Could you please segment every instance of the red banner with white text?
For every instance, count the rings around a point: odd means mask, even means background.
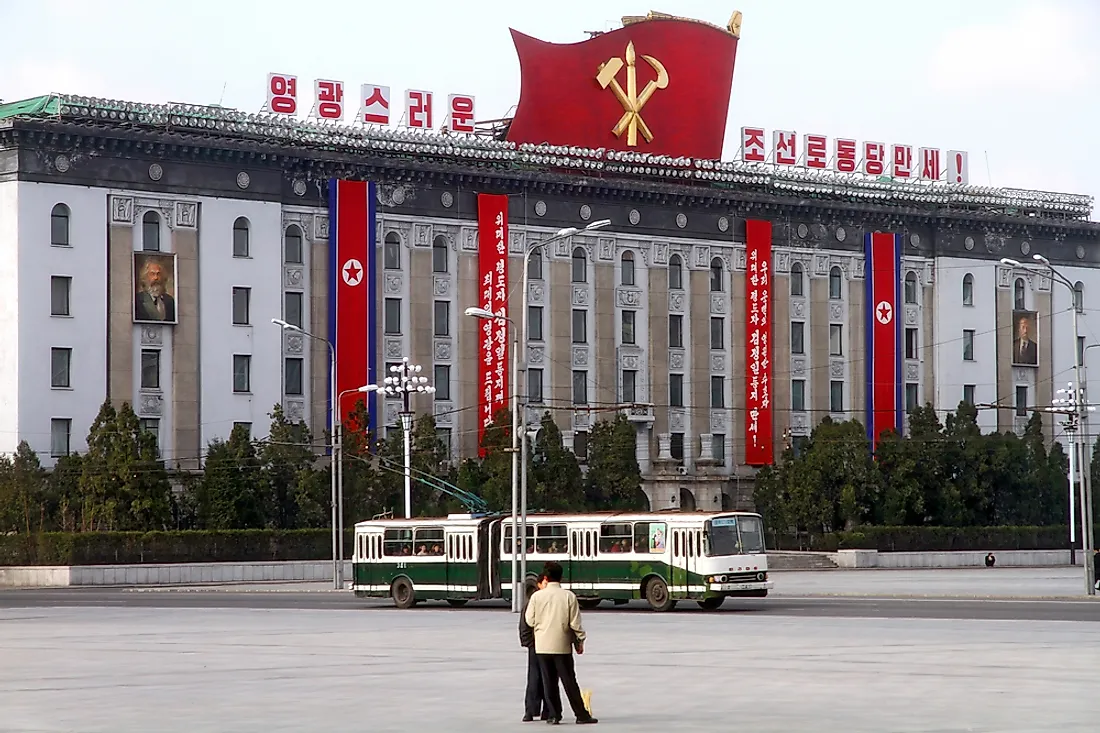
[[[507,318],[508,274],[508,225],[507,216],[508,198],[504,195],[478,194],[479,263],[479,293],[477,306],[500,317],[500,319],[482,319],[479,325],[479,426],[478,433],[479,455],[484,455],[481,445],[485,429],[490,424],[498,411],[508,406],[508,322],[502,319]]]
[[[770,220],[746,220],[747,275],[746,284],[747,331],[746,336],[746,441],[745,464],[750,465],[769,465],[774,462],[773,443],[771,359],[772,331],[771,293],[772,227]]]

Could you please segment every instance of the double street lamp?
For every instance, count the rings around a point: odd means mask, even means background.
[[[526,418],[526,407],[520,401],[519,362],[523,362],[523,372],[526,378],[527,367],[529,272],[529,264],[531,255],[542,248],[585,231],[601,229],[611,224],[610,218],[592,222],[582,228],[570,227],[561,229],[546,240],[534,243],[525,248],[522,265],[521,298],[521,323],[518,336],[515,322],[512,318],[478,307],[466,308],[465,315],[484,320],[504,321],[511,325],[513,333],[512,372],[513,392],[512,417],[512,509],[511,515],[512,537],[512,612],[522,612],[526,592],[527,556],[526,518],[527,514],[527,440],[537,432],[537,427],[529,434]],[[518,567],[515,549],[518,543],[520,549]],[[522,347],[522,358],[518,353]]]
[[[390,374],[384,378],[382,385],[374,387],[389,397],[401,397],[403,401],[402,410],[400,414],[403,431],[404,465],[404,499],[406,520],[411,518],[411,435],[413,414],[410,408],[410,399],[413,394],[430,394],[435,392],[435,387],[428,385],[428,379],[420,374],[422,370],[421,365],[410,364],[408,357],[404,357],[401,363],[390,366]]]

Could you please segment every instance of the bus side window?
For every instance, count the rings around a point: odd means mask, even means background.
[[[384,547],[384,554],[387,556],[412,556],[412,529],[387,529],[384,534],[385,538]]]

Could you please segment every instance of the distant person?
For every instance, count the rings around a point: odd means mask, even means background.
[[[563,712],[558,684],[560,680],[577,720],[577,724],[594,724],[598,722],[587,710],[577,681],[572,653],[574,646],[578,654],[583,654],[586,635],[581,622],[579,606],[575,593],[561,587],[563,572],[561,564],[552,561],[546,563],[542,573],[544,588],[533,594],[524,614],[527,623],[534,629],[535,653],[538,657],[544,688],[544,700],[549,724],[560,724]]]
[[[1095,581],[1094,588],[1100,592],[1100,549],[1096,549],[1093,557],[1094,577]]]
[[[545,722],[549,717],[545,699],[545,695],[538,657],[536,653],[534,631],[526,620],[526,610],[530,603],[532,597],[546,586],[546,579],[541,578],[534,592],[526,599],[523,611],[520,615],[519,626],[519,635],[521,646],[528,650],[528,665],[525,698],[525,712],[522,722],[531,722],[537,717]]]

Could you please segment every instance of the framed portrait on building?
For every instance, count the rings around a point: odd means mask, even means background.
[[[171,253],[155,252],[135,252],[133,264],[134,290],[134,306],[133,319],[135,323],[177,324],[176,297],[177,293],[176,264],[176,255]]]
[[[1017,310],[1012,315],[1013,338],[1012,347],[1012,366],[1038,366],[1038,345],[1037,312]]]

